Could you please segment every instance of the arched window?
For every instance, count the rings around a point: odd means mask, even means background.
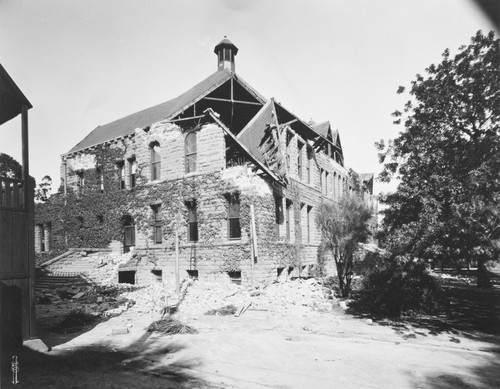
[[[151,179],[152,181],[159,180],[161,177],[161,164],[160,145],[158,142],[154,142],[150,144],[151,158]]]
[[[192,132],[186,136],[185,141],[185,162],[186,170],[185,168],[186,173],[191,173],[196,171],[197,148],[196,133]]]

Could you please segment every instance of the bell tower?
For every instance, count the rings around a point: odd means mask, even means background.
[[[238,48],[225,36],[223,40],[221,41],[215,46],[214,53],[217,54],[218,60],[218,70],[227,70],[234,73],[235,71],[235,62],[234,58],[238,51]]]

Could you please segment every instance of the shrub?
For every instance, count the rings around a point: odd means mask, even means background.
[[[76,327],[81,327],[91,323],[95,320],[94,316],[87,312],[82,308],[74,309],[69,312],[62,321],[59,326],[60,329],[66,329]]]
[[[437,309],[441,290],[437,280],[431,276],[424,262],[419,262],[395,260],[390,262],[385,266],[379,266],[372,272],[366,276],[356,304],[364,309],[369,311],[373,314],[380,314],[392,316],[410,315],[418,313],[429,313],[433,312]]]

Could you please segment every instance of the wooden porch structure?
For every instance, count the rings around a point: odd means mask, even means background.
[[[0,348],[10,345],[14,346],[19,345],[25,340],[34,337],[34,180],[29,175],[28,138],[28,110],[33,107],[2,66],[0,64],[0,125],[16,117],[21,114],[22,148],[22,177],[0,177],[0,330]],[[2,136],[0,127],[0,145]]]

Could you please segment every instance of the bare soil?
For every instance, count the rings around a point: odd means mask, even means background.
[[[204,307],[202,299],[187,296],[174,316],[182,322],[198,330],[198,334],[168,335],[146,332],[148,325],[161,317],[163,312],[141,310],[136,306],[115,317],[103,318],[88,326],[63,332],[53,330],[74,302],[66,301],[40,306],[40,337],[53,350],[42,353],[26,349],[2,350],[2,388],[275,388],[500,388],[500,289],[479,290],[458,277],[445,281],[447,301],[439,315],[401,320],[382,318],[369,318],[358,312],[344,311],[336,305],[332,312],[321,312],[304,303],[286,306],[281,299],[275,305],[253,303],[241,316],[208,316],[201,313],[212,307]],[[20,366],[18,385],[11,384],[10,355],[18,355]],[[219,305],[224,306],[227,301],[220,300]]]

